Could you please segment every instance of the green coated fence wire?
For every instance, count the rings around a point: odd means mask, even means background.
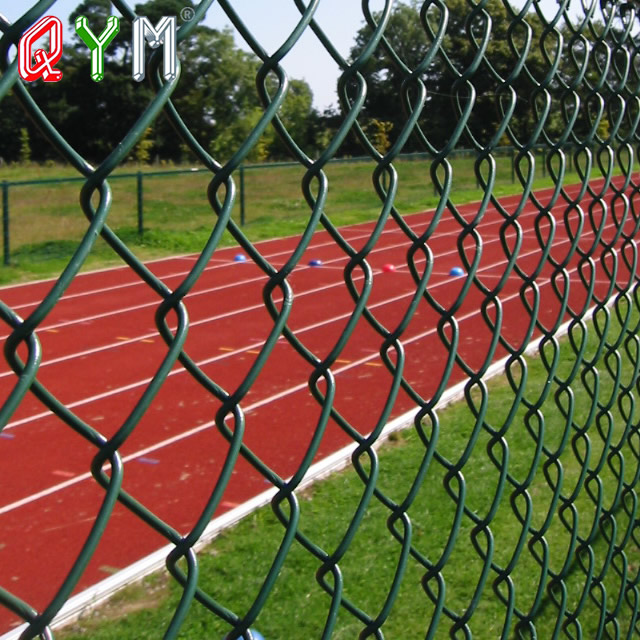
[[[49,290],[25,316],[0,301],[0,314],[5,327],[4,358],[15,375],[0,410],[1,430],[26,400],[34,397],[93,449],[90,471],[103,496],[67,576],[43,608],[14,592],[0,565],[0,605],[27,624],[21,638],[54,638],[53,624],[94,556],[115,509],[125,507],[154,537],[172,545],[165,567],[182,592],[166,628],[156,630],[156,637],[177,638],[192,607],[201,607],[227,626],[227,639],[250,638],[294,548],[314,558],[326,608],[315,638],[338,637],[345,619],[359,638],[385,638],[385,625],[405,593],[407,572],[420,569],[419,589],[428,613],[421,626],[425,638],[631,638],[640,635],[638,484],[640,472],[638,235],[639,231],[640,5],[616,0],[557,1],[448,0],[360,2],[362,25],[349,56],[342,55],[316,15],[324,0],[290,0],[298,18],[272,54],[245,23],[235,0],[210,0],[188,5],[190,19],[178,23],[177,42],[187,42],[214,5],[225,14],[243,45],[259,62],[253,79],[261,107],[231,153],[217,154],[181,111],[180,90],[187,69],[178,65],[175,77],[164,79],[162,48],[148,49],[147,76],[154,93],[122,140],[95,166],[65,140],[54,117],[43,110],[19,72],[19,38],[41,18],[57,11],[53,0],[40,0],[12,22],[0,16],[0,101],[17,101],[56,152],[83,177],[77,212],[87,220],[85,233]],[[154,324],[166,347],[161,362],[119,428],[108,436],[53,394],[38,376],[44,357],[40,329],[85,264],[99,236],[158,299]],[[211,177],[206,195],[213,214],[207,242],[180,283],[171,287],[147,267],[108,224],[113,200],[109,180],[153,125],[165,120]],[[124,488],[124,449],[175,367],[180,367],[216,402],[215,425],[228,444],[221,470],[189,531],[179,531]],[[262,303],[270,319],[263,342],[238,382],[210,377],[184,347],[190,326],[187,298],[229,234],[264,276]],[[236,609],[202,587],[196,546],[223,501],[232,476],[241,465],[252,467],[276,492],[270,505],[282,531],[278,542],[249,607]],[[301,171],[304,229],[277,267],[231,217],[238,190],[239,169],[273,132]],[[309,397],[317,409],[314,421],[297,427],[306,430],[306,447],[292,476],[284,479],[246,444],[246,399],[284,341],[307,364]],[[297,299],[290,277],[321,229],[344,258],[343,285],[353,301],[340,333],[316,352],[291,320]],[[350,459],[361,486],[339,539],[329,548],[308,531],[300,504],[300,489],[330,429],[339,429],[355,447]],[[285,108],[291,87],[285,68],[302,38],[313,37],[340,70],[337,86],[339,106],[320,149],[308,150],[292,129]],[[362,191],[374,188],[379,210],[364,240],[357,245],[331,218],[332,186],[329,163],[356,142],[376,165]],[[395,567],[376,611],[353,597],[343,566],[369,516],[383,510],[388,534],[396,546]],[[341,356],[363,326],[375,339],[387,378],[375,416],[365,410],[368,389],[347,410],[335,400]],[[423,452],[410,469],[413,479],[402,495],[390,489],[376,448],[402,397],[414,409],[408,429],[416,434]],[[388,230],[397,232],[414,288],[391,324],[375,305],[373,255]],[[422,225],[413,224],[396,203],[403,184],[397,161],[406,152],[429,154],[424,197],[438,195],[438,203]],[[407,372],[413,322],[426,314],[442,357],[428,391]],[[463,376],[466,429],[463,446],[447,448],[440,404],[457,371]],[[448,600],[453,559],[461,546],[470,547],[480,568],[462,609]],[[415,523],[427,483],[437,482],[451,511],[439,531],[420,536]],[[483,194],[470,213],[457,198],[452,156],[461,148],[472,149],[475,178]],[[462,271],[454,296],[444,297],[434,284],[441,263],[435,247],[455,227],[451,246]],[[496,186],[498,148],[512,147],[514,175],[521,189],[508,207]],[[142,12],[169,13],[183,5],[151,1],[139,7],[116,0],[92,4],[119,14],[127,29]],[[501,357],[509,400],[495,413],[487,373]],[[483,631],[483,598],[498,600],[502,616],[493,631]],[[489,277],[485,269],[489,239],[499,244],[500,272]],[[536,340],[543,385],[532,385],[529,346]],[[507,332],[507,297],[519,300],[518,332]],[[480,499],[469,469],[484,463],[488,482]],[[474,336],[461,326],[464,316],[477,310]],[[540,148],[548,187],[542,192],[533,185],[541,171]],[[517,583],[525,572],[534,586],[523,596]],[[497,524],[507,519],[514,534],[506,541]],[[234,69],[201,69],[202,74],[234,74]],[[481,343],[470,357],[463,347],[469,340]],[[3,443],[0,439],[0,484],[11,481],[2,472]],[[596,610],[595,623],[584,624],[585,610]],[[561,562],[553,539],[562,535]],[[490,210],[499,222],[487,231]]]

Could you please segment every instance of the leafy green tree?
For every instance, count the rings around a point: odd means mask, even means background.
[[[151,132],[151,128],[147,128],[138,142],[134,147],[132,153],[132,157],[135,162],[139,164],[148,164],[151,158],[151,151],[154,145],[153,140],[150,139]]]
[[[179,84],[172,97],[175,107],[192,133],[204,148],[213,152],[222,159],[228,158],[241,141],[240,137],[246,123],[253,120],[259,103],[255,82],[258,65],[256,57],[236,48],[231,30],[218,30],[199,26],[179,47],[182,72]],[[162,156],[170,156],[177,139],[164,122],[158,121],[159,150]]]
[[[389,136],[393,128],[393,122],[380,120],[373,118],[366,125],[365,130],[372,144],[380,154],[385,154],[391,146],[391,142]]]
[[[438,148],[449,142],[462,146],[472,145],[475,141],[485,146],[497,133],[510,97],[504,86],[506,79],[513,74],[519,56],[527,52],[526,68],[509,81],[519,96],[511,122],[510,135],[526,139],[531,133],[535,118],[530,99],[537,80],[544,76],[543,54],[533,45],[527,50],[525,46],[527,35],[526,27],[520,26],[509,32],[511,19],[502,0],[489,0],[482,10],[467,0],[447,0],[446,13],[434,2],[425,14],[421,14],[422,1],[413,0],[395,6],[385,31],[386,46],[381,42],[363,69],[368,88],[364,119],[373,118],[394,123],[392,137],[396,138],[408,118],[407,103],[413,106],[418,95],[418,82],[408,78],[429,56],[430,62],[418,77],[426,89],[426,98],[419,122],[420,127],[429,144]],[[372,28],[368,23],[358,32],[351,55],[354,60],[364,49],[372,34]],[[533,13],[529,22],[532,27],[534,44],[541,31],[539,21]],[[405,150],[424,149],[424,143],[415,137]],[[477,62],[478,51],[485,37],[487,41],[486,51]],[[443,35],[441,48],[437,46],[437,35]],[[466,111],[471,102],[474,107],[467,116]],[[380,20],[380,14],[376,14],[373,19]]]
[[[21,163],[29,163],[31,160],[31,148],[28,129],[24,127],[20,129],[20,154],[19,159]]]
[[[280,120],[295,143],[310,156],[314,151],[312,122],[311,117],[313,110],[312,106],[313,96],[310,88],[305,81],[294,79],[290,81],[288,91],[278,113]],[[268,147],[268,156],[272,158],[278,158],[291,157],[285,141],[278,136],[272,135]]]

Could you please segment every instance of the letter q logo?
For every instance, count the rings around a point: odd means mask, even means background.
[[[63,29],[61,20],[54,16],[44,16],[24,33],[19,42],[18,59],[18,69],[20,77],[29,82],[34,81],[41,77],[46,82],[57,82],[61,80],[63,73],[59,70],[54,68],[62,56],[63,47],[62,43]],[[49,33],[50,42],[49,51],[38,49],[32,51],[34,43]],[[37,64],[32,65],[34,57]]]

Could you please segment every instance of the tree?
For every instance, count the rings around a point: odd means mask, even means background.
[[[504,81],[513,71],[520,52],[525,52],[526,30],[524,26],[509,33],[510,19],[502,0],[489,0],[482,11],[466,0],[447,0],[447,15],[433,3],[424,16],[419,12],[423,3],[413,0],[395,5],[384,33],[387,46],[381,43],[367,62],[363,71],[368,89],[364,117],[393,122],[393,138],[397,137],[408,117],[407,103],[412,104],[418,95],[418,83],[409,81],[409,73],[416,69],[429,55],[430,61],[419,77],[426,89],[426,98],[419,124],[429,144],[437,148],[452,140],[459,146],[485,145],[494,137],[503,118],[503,111],[509,99],[509,93],[504,88]],[[530,134],[534,120],[530,99],[536,79],[543,76],[544,61],[541,52],[532,45],[528,52],[526,67],[511,83],[519,96],[511,123],[511,133],[522,138]],[[368,23],[358,33],[350,56],[354,61],[363,50],[374,32]],[[533,13],[530,22],[534,32],[534,44],[541,31],[539,21]],[[486,35],[488,43],[480,64],[476,66],[476,55]],[[424,144],[415,137],[406,150],[424,149]],[[441,47],[436,47],[436,38],[442,28],[445,32]],[[474,106],[468,117],[465,112],[472,99]],[[460,120],[466,125],[461,132],[458,128]],[[380,13],[373,18],[380,21]]]
[[[240,143],[247,124],[255,121],[255,109],[259,107],[258,95],[254,84],[258,66],[256,57],[236,48],[231,30],[218,30],[199,26],[180,46],[179,51],[182,70],[180,81],[172,97],[173,102],[180,115],[200,144],[221,159],[227,159],[236,149]],[[162,157],[172,157],[177,149],[177,138],[164,121],[157,120],[159,150]]]
[[[365,127],[365,131],[372,144],[380,154],[385,154],[391,146],[391,142],[389,136],[393,128],[393,123],[389,121],[384,121],[373,118]]]
[[[147,128],[138,142],[134,147],[132,153],[132,159],[139,164],[148,164],[151,158],[151,150],[153,146],[153,142],[150,138],[151,132],[151,128]]]
[[[20,151],[19,162],[25,164],[31,162],[31,148],[28,129],[24,127],[20,129]]]
[[[29,85],[28,90],[62,135],[79,153],[92,162],[100,162],[123,140],[156,93],[149,82],[137,83],[131,78],[131,24],[124,17],[120,22],[120,31],[105,52],[105,75],[99,83],[90,78],[90,56],[86,44],[76,35],[66,45],[59,66],[65,75],[59,83],[45,83],[39,80]],[[219,30],[197,25],[178,45],[178,54],[181,64],[181,76],[171,99],[179,114],[199,143],[219,160],[226,161],[249,135],[264,111],[255,83],[261,62],[256,56],[237,48],[231,30]],[[303,147],[314,148],[311,138],[312,94],[306,82],[292,79],[279,114],[295,141]],[[34,161],[56,156],[51,146],[38,144],[35,126],[26,123],[21,111],[19,120],[15,118],[16,105],[4,100],[0,112],[0,135],[16,138],[2,148],[7,160],[17,160],[20,155],[20,140],[15,132],[27,125]],[[164,117],[158,117],[146,133],[143,143],[137,145],[137,152],[178,161],[185,156],[184,142]],[[100,34],[113,10],[110,0],[85,0],[70,16],[71,23],[84,14],[93,33]],[[155,25],[163,15],[179,15],[182,9],[193,6],[192,2],[184,0],[155,0],[135,6],[136,14],[146,16]],[[249,156],[252,161],[289,155],[286,145],[277,139],[273,128],[268,128]]]
[[[313,96],[310,88],[305,81],[294,79],[290,81],[288,91],[278,112],[279,117],[293,141],[309,155],[314,152],[312,122],[312,106]],[[291,154],[285,142],[279,137],[271,134],[271,140],[268,146],[268,156],[272,158],[289,158]]]

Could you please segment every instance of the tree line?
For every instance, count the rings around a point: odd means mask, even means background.
[[[411,0],[395,4],[385,29],[385,39],[359,70],[366,84],[366,98],[358,120],[362,132],[377,150],[384,153],[398,138],[403,140],[403,152],[436,151],[448,145],[479,148],[490,144],[518,145],[533,140],[539,144],[590,143],[614,135],[619,140],[634,134],[635,107],[625,102],[628,81],[629,39],[623,22],[581,32],[566,24],[551,30],[533,9],[523,21],[501,0],[489,0],[482,11],[465,0],[432,3],[422,13],[423,2]],[[87,46],[74,34],[58,66],[65,73],[62,82],[44,83],[41,79],[29,85],[28,91],[68,143],[92,162],[102,159],[126,134],[155,93],[149,84],[134,82],[131,77],[131,24],[121,19],[121,32],[107,49],[104,80],[92,82]],[[256,75],[262,61],[237,47],[232,32],[198,25],[179,46],[182,74],[171,100],[194,136],[215,158],[226,160],[253,129],[264,110],[256,88]],[[326,146],[363,87],[355,75],[339,85],[340,106],[320,112],[314,107],[311,89],[304,80],[292,79],[279,114],[291,137],[311,157],[317,156]],[[43,140],[16,100],[0,101],[0,156],[5,162],[55,160],[55,150]],[[158,159],[179,162],[189,160],[189,151],[165,118],[158,118],[133,150],[133,159],[143,163]],[[279,160],[290,156],[286,145],[271,126],[253,148],[249,161]],[[68,19],[73,24],[77,15],[85,15],[97,34],[112,11],[110,0],[85,0]],[[156,23],[164,15],[178,15],[188,2],[184,0],[154,0],[136,6],[136,12]],[[356,32],[350,58],[357,62],[382,15],[375,15]],[[355,129],[342,143],[340,155],[363,155],[368,143]],[[406,123],[416,109],[419,113],[410,136],[403,137]],[[526,64],[519,69],[518,60],[526,58]]]

